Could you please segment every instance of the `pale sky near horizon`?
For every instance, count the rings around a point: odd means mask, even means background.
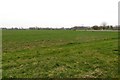
[[[65,27],[82,26],[88,26],[99,25],[103,22],[105,22],[109,25],[117,25],[118,23],[118,1],[120,0],[0,0],[0,27],[25,27],[23,28],[32,27],[36,27],[34,26],[43,27]]]

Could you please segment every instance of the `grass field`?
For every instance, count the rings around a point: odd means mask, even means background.
[[[3,41],[2,39],[3,47],[2,61],[3,65],[2,64],[3,72],[3,78],[44,78],[48,77],[53,78],[117,78],[118,76],[118,32],[108,31],[85,31],[55,30],[3,30]]]

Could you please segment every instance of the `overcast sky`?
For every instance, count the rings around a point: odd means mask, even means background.
[[[34,26],[43,27],[65,27],[82,26],[86,26],[99,25],[103,22],[105,22],[110,25],[117,25],[118,23],[118,1],[120,0],[0,0],[0,27],[36,27]]]

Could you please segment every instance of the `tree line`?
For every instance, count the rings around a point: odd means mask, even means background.
[[[97,26],[99,25],[95,25],[91,27],[87,26],[76,26],[69,28],[63,28],[65,27],[57,28],[51,28],[47,27],[47,28],[36,27],[22,28],[23,27],[19,28],[15,27],[16,28],[5,28],[5,27],[0,29],[5,30],[119,30],[119,27],[117,26],[107,25]]]

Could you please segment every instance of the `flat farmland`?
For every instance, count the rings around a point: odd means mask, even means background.
[[[118,32],[112,31],[83,31],[63,30],[3,30],[2,33],[3,37],[2,38],[2,47],[3,51],[2,56],[2,60],[3,78],[118,78]]]

